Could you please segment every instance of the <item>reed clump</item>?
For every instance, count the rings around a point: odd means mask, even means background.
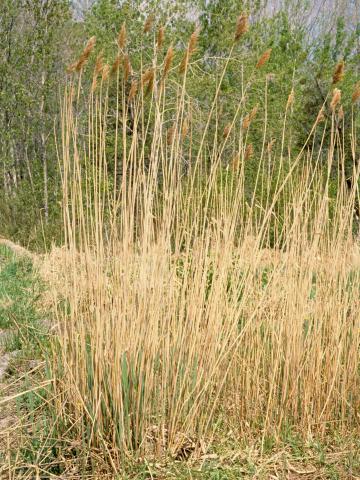
[[[342,136],[335,134],[336,122],[322,122],[325,104],[314,122],[305,145],[295,151],[286,136],[288,116],[284,115],[282,138],[270,136],[265,114],[263,142],[254,143],[248,129],[260,110],[255,106],[242,121],[238,114],[246,104],[251,85],[245,85],[233,119],[226,123],[218,106],[221,82],[206,112],[200,111],[187,90],[187,78],[171,68],[175,52],[169,46],[163,65],[156,64],[157,50],[165,42],[162,33],[154,48],[154,59],[135,73],[130,86],[126,83],[132,71],[128,55],[122,57],[124,81],[116,82],[117,124],[111,124],[109,89],[79,89],[85,109],[75,108],[73,88],[66,88],[62,105],[62,143],[59,147],[62,177],[65,244],[60,285],[54,291],[53,307],[59,322],[59,342],[54,348],[53,369],[56,388],[56,414],[62,419],[66,435],[82,439],[90,456],[100,448],[109,453],[113,470],[126,458],[142,456],[153,458],[197,454],[230,431],[235,439],[278,437],[290,424],[301,435],[328,435],[330,430],[346,432],[357,428],[360,399],[358,357],[360,336],[359,311],[359,269],[353,267],[357,249],[353,234],[354,211],[360,167],[354,168],[351,192],[339,170],[339,190],[331,200],[329,178],[345,153]],[[180,71],[184,73],[195,50],[199,32],[192,33]],[[331,143],[329,150],[309,148],[321,128]],[[239,17],[235,38],[239,40],[248,30],[247,16]],[[335,88],[331,102],[333,112],[341,102],[341,91]],[[124,52],[127,35],[123,24],[118,40],[119,49]],[[271,49],[259,58],[255,71],[270,61]],[[104,70],[100,56],[95,64],[94,79]],[[257,166],[254,180],[247,175],[249,164]],[[89,112],[79,132],[78,114]],[[295,97],[291,91],[286,109],[292,105]],[[328,162],[318,162],[326,152]]]

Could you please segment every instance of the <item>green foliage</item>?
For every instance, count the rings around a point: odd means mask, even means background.
[[[25,257],[18,258],[8,249],[4,247],[0,247],[0,262],[1,267],[0,274],[0,329],[7,329],[11,333],[6,338],[6,342],[5,346],[8,351],[23,350],[30,355],[34,353],[34,349],[38,349],[43,339],[43,328],[41,325],[41,317],[36,303],[40,296],[43,287],[32,267],[31,261]]]
[[[41,243],[43,225],[47,224],[54,219],[59,209],[58,200],[59,175],[54,134],[59,108],[59,86],[64,78],[64,71],[67,60],[70,40],[75,34],[70,29],[70,8],[68,0],[50,1],[33,0],[25,2],[18,0],[10,0],[1,6],[0,42],[3,47],[0,53],[0,159],[1,163],[0,190],[1,205],[0,212],[1,234],[12,236],[25,243]]]
[[[300,151],[324,101],[326,120],[330,121],[329,101],[333,87],[332,76],[336,63],[342,59],[345,63],[345,78],[338,86],[342,91],[342,101],[345,114],[343,125],[339,125],[339,136],[350,129],[352,121],[357,129],[360,121],[357,106],[352,113],[351,97],[354,85],[358,79],[358,46],[360,35],[360,24],[350,23],[344,12],[337,12],[335,24],[310,26],[312,2],[302,2],[301,10],[296,2],[290,1],[272,15],[269,2],[242,0],[184,1],[152,0],[145,5],[141,0],[97,0],[82,21],[71,17],[69,1],[11,0],[2,6],[0,28],[0,43],[5,46],[0,53],[0,233],[39,249],[61,239],[60,188],[61,177],[58,165],[58,156],[61,152],[59,129],[59,100],[65,75],[65,67],[77,58],[88,38],[94,34],[97,39],[96,54],[103,52],[104,60],[111,65],[118,52],[117,37],[122,24],[127,24],[127,49],[133,69],[133,78],[139,80],[139,72],[143,66],[152,66],[157,33],[160,26],[165,26],[165,43],[156,56],[157,65],[161,66],[168,46],[172,43],[175,53],[173,66],[179,65],[190,35],[198,24],[201,32],[197,49],[191,60],[187,83],[188,95],[192,100],[189,110],[200,129],[193,131],[193,154],[200,142],[201,128],[205,123],[222,69],[232,48],[237,17],[242,11],[250,14],[250,31],[234,46],[227,70],[222,82],[216,110],[221,123],[210,121],[209,132],[218,146],[221,142],[223,129],[233,118],[241,101],[234,128],[239,128],[244,117],[257,105],[258,113],[248,133],[248,142],[254,145],[254,155],[246,166],[248,198],[252,196],[256,181],[257,163],[262,150],[273,138],[283,139],[283,149],[278,141],[274,148],[275,163],[290,146],[294,156]],[[113,141],[107,143],[107,155],[112,158],[117,148],[119,166],[123,149],[121,134],[115,146],[116,114],[118,110],[114,84],[110,88],[108,129],[113,132]],[[346,177],[350,176],[355,165],[350,136],[345,136],[346,159],[344,169]],[[175,100],[181,79],[175,67],[168,88]],[[270,47],[272,51],[270,61],[258,72],[254,67],[261,54]],[[330,143],[329,133],[322,138],[318,134],[308,146],[317,150],[323,141],[325,152]],[[288,110],[284,129],[284,111],[292,88],[295,95],[295,102]],[[237,146],[230,137],[225,148],[230,159]],[[169,105],[166,121],[170,127],[176,114],[173,106]],[[149,32],[144,33],[144,21],[153,14],[153,23]],[[89,83],[95,54],[85,69]],[[78,120],[87,124],[86,109]],[[294,12],[307,21],[294,21]],[[111,167],[109,182],[114,182]],[[337,184],[334,168],[332,181]],[[326,165],[326,155],[319,160]],[[265,117],[268,126],[265,132]],[[243,93],[249,81],[249,88]]]

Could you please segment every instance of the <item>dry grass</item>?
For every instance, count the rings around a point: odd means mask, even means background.
[[[163,458],[170,453],[176,458],[205,455],[218,438],[231,432],[234,439],[260,437],[260,454],[269,435],[278,442],[285,428],[293,428],[304,437],[357,430],[359,425],[359,342],[360,338],[359,251],[352,232],[357,190],[348,191],[341,170],[336,198],[330,199],[329,180],[343,158],[343,141],[335,132],[335,110],[342,97],[337,88],[331,103],[333,122],[320,125],[316,118],[310,135],[330,136],[326,165],[319,164],[320,153],[305,147],[286,158],[286,115],[283,138],[278,139],[281,150],[273,151],[274,139],[268,139],[265,125],[263,147],[253,148],[246,133],[257,111],[241,119],[240,106],[246,106],[247,84],[233,120],[219,143],[209,125],[220,121],[217,115],[219,84],[206,121],[197,123],[189,114],[191,101],[187,93],[187,74],[199,32],[193,33],[180,66],[181,80],[171,85],[173,50],[169,49],[164,66],[154,61],[127,81],[129,70],[121,70],[115,83],[117,103],[115,132],[108,127],[111,78],[104,80],[84,96],[75,78],[69,80],[62,108],[62,162],[66,245],[47,263],[59,265],[58,271],[48,270],[53,288],[53,304],[58,320],[60,345],[54,348],[53,376],[56,380],[56,399],[53,406],[66,426],[67,434],[86,443],[89,453],[103,451],[110,469],[118,473],[123,457]],[[252,198],[246,196],[245,163],[253,156],[259,165]],[[79,129],[78,102],[88,105],[89,121]],[[240,17],[235,37],[237,41],[247,29],[247,17]],[[254,67],[254,72],[268,61],[272,50],[267,50]],[[125,49],[126,33],[124,25],[118,39],[119,49]],[[115,133],[115,156],[109,156],[107,145]],[[129,82],[140,86],[129,98]],[[352,185],[356,185],[360,172],[354,168]],[[236,168],[228,168],[232,157],[237,159]],[[168,87],[175,85],[175,94],[167,95]],[[273,170],[275,157],[281,172]],[[173,114],[169,122],[169,105]]]

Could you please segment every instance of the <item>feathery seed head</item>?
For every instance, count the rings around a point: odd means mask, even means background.
[[[125,49],[126,45],[127,35],[125,21],[122,25],[122,26],[119,33],[117,42],[120,49],[123,50]]]
[[[66,72],[69,74],[71,74],[75,72],[76,71],[76,67],[78,63],[79,62],[74,62],[76,63],[73,63],[67,67]]]
[[[251,144],[249,144],[246,148],[244,156],[245,161],[246,160],[250,159],[253,155],[253,145]]]
[[[165,28],[162,26],[161,26],[158,31],[157,36],[157,48],[160,49],[162,48],[164,42],[165,34]]]
[[[144,24],[144,28],[143,31],[145,34],[149,32],[151,29],[153,25],[154,21],[154,14],[152,14],[148,16]]]
[[[357,103],[360,98],[360,82],[357,82],[354,88],[354,90],[352,96],[352,102],[353,104]]]
[[[95,46],[96,42],[96,38],[97,37],[93,36],[88,41],[77,63],[76,62],[75,70],[79,72],[84,66],[87,62],[91,53],[93,50]]]
[[[154,69],[150,68],[145,71],[145,72],[142,76],[141,82],[142,80],[142,85],[144,85],[149,82],[153,74],[153,70]]]
[[[315,124],[317,125],[318,124],[324,121],[325,120],[324,109],[323,107],[322,107],[319,112],[317,116]]]
[[[111,70],[111,75],[113,75],[117,73],[120,67],[121,62],[122,58],[122,56],[121,55],[117,55],[113,63]]]
[[[330,106],[331,110],[334,111],[336,107],[339,103],[341,100],[341,90],[335,88],[333,92],[333,95]]]
[[[286,109],[290,108],[293,105],[295,97],[295,93],[293,87],[288,97]]]
[[[185,72],[188,62],[189,57],[188,53],[187,49],[184,55],[179,68],[180,74],[183,74]]]
[[[102,80],[103,82],[107,80],[109,78],[110,70],[110,66],[107,64],[105,64],[102,69]]]
[[[125,82],[127,81],[129,77],[132,73],[132,68],[129,57],[127,54],[124,57],[123,61],[124,69],[124,78]]]
[[[336,67],[333,74],[333,85],[334,85],[343,80],[344,76],[344,69],[345,65],[343,60],[341,60],[336,66]]]
[[[276,139],[274,138],[270,140],[267,146],[267,149],[268,153],[271,153],[272,150],[274,145],[275,145],[276,141]]]
[[[189,61],[194,52],[195,52],[200,30],[198,27],[192,34],[190,37],[187,49],[180,65],[180,73],[182,74],[186,71],[188,64]]]
[[[171,145],[173,143],[175,132],[175,125],[173,125],[168,129],[167,134],[167,145]]]
[[[258,106],[256,105],[252,110],[244,119],[242,126],[244,130],[247,130],[252,122],[256,116],[258,110]]]
[[[164,64],[163,77],[164,79],[167,75],[171,67],[174,56],[174,51],[172,46],[169,46],[165,57]]]
[[[248,31],[249,27],[248,21],[248,17],[246,14],[242,14],[238,17],[236,27],[235,36],[234,40],[237,41]]]
[[[130,101],[134,99],[137,93],[138,87],[138,81],[135,79],[134,79],[131,84],[131,85],[129,93],[128,100]]]
[[[223,137],[225,140],[228,136],[231,130],[232,125],[233,124],[229,123],[224,127],[223,136]]]
[[[97,84],[97,79],[100,73],[102,74],[103,68],[103,53],[101,52],[97,57],[96,59],[93,76],[92,83],[91,91],[94,92],[96,88]]]
[[[231,164],[231,169],[235,172],[237,172],[239,170],[240,162],[240,156],[237,152],[232,159]]]
[[[195,28],[197,29],[191,34],[188,46],[189,57],[190,56],[195,52],[198,41],[200,30],[199,28]]]
[[[256,65],[256,68],[259,69],[263,67],[269,60],[272,52],[272,51],[271,47],[270,49],[266,50],[259,59]]]
[[[148,95],[153,89],[155,76],[155,72],[153,68],[149,68],[143,75],[141,80],[143,88],[146,84],[146,93],[144,94]]]
[[[185,139],[188,133],[189,127],[189,122],[187,118],[185,118],[184,123],[183,121],[181,136],[182,142]]]
[[[97,56],[96,60],[94,72],[94,75],[99,75],[100,72],[102,72],[103,66],[103,54],[102,52]]]

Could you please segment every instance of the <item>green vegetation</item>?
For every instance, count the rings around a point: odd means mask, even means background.
[[[25,256],[19,258],[8,247],[0,246],[0,329],[9,332],[5,337],[6,339],[4,347],[6,352],[19,351],[26,352],[30,357],[39,353],[39,346],[43,341],[43,335],[44,329],[41,325],[42,320],[37,303],[39,301],[43,288],[42,284],[33,269],[31,260]]]
[[[95,35],[97,39],[97,53],[103,52],[105,62],[112,64],[118,52],[114,41],[122,24],[126,23],[130,41],[127,50],[134,74],[151,61],[154,43],[163,27],[164,42],[157,53],[159,63],[163,60],[169,45],[174,45],[174,65],[181,61],[188,38],[196,26],[200,29],[199,42],[188,73],[187,90],[193,101],[187,113],[205,119],[209,108],[209,98],[215,94],[217,75],[227,58],[238,13],[245,10],[250,15],[251,29],[244,40],[234,50],[223,80],[216,108],[219,113],[219,123],[209,126],[219,142],[226,125],[233,119],[235,106],[251,74],[251,67],[266,49],[272,48],[271,61],[247,92],[247,112],[257,105],[258,113],[249,132],[249,138],[256,154],[247,163],[247,178],[255,182],[257,156],[262,149],[263,115],[268,117],[267,142],[281,137],[283,111],[290,92],[294,90],[295,100],[288,118],[286,137],[294,150],[302,147],[311,126],[332,86],[332,77],[336,64],[345,61],[345,76],[340,81],[345,115],[343,125],[338,125],[338,134],[343,136],[352,122],[351,99],[358,76],[359,37],[360,31],[356,1],[318,10],[317,2],[287,1],[283,7],[274,8],[274,1],[223,0],[219,1],[189,0],[179,2],[149,1],[145,9],[141,0],[97,0],[81,19],[73,17],[69,1],[11,0],[3,3],[0,13],[0,43],[4,46],[0,54],[0,206],[0,233],[39,250],[63,239],[60,209],[61,199],[61,179],[56,144],[60,137],[60,120],[59,101],[67,67],[79,53],[89,37]],[[345,144],[344,170],[347,177],[351,177],[354,163],[350,135],[344,135]],[[110,89],[109,127],[116,124],[116,102]],[[117,152],[119,164],[123,147],[114,145],[115,133],[107,142],[107,152]],[[316,136],[311,147],[329,146],[330,139]],[[167,86],[176,96],[177,77]],[[151,16],[150,29],[144,33],[144,21]],[[169,109],[167,121],[171,127],[174,112]],[[331,179],[335,190],[338,184],[335,170]],[[282,146],[273,144],[274,150],[278,156]],[[354,114],[354,127],[358,126],[359,116]],[[325,119],[330,120],[329,110],[324,110]],[[324,154],[320,161],[326,162],[326,149],[322,149]],[[81,120],[86,124],[86,110]],[[262,95],[266,84],[267,98]],[[248,182],[249,196],[252,187]]]

